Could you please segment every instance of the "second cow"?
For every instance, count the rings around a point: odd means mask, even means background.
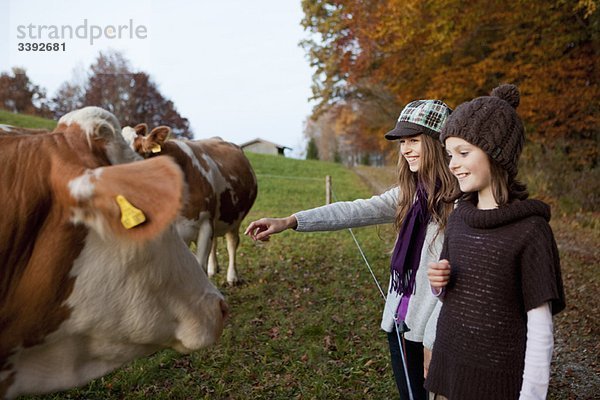
[[[239,242],[239,226],[251,208],[257,196],[257,180],[250,163],[239,146],[218,138],[199,140],[168,140],[171,129],[165,126],[156,127],[149,134],[147,124],[137,124],[135,128],[127,127],[123,128],[123,135],[137,153],[146,158],[158,155],[167,155],[175,159],[183,171],[189,188],[188,199],[181,213],[181,217],[177,224],[178,231],[183,240],[189,245],[196,243],[195,253],[201,265],[207,266],[208,275],[212,277],[218,270],[216,253],[217,237],[225,236],[226,240],[229,260],[227,275],[227,282],[232,285],[238,282],[238,276],[236,270],[236,253]]]

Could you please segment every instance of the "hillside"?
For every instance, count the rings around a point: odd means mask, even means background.
[[[1,109],[0,110],[0,124],[3,124],[27,128],[44,129],[53,130],[56,126],[56,122],[52,120],[30,115],[21,114],[17,114]]]

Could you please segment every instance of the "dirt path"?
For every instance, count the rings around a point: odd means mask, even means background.
[[[382,167],[380,168],[364,166],[356,166],[351,169],[372,189],[373,194],[379,194],[384,192],[394,185],[396,180],[396,167]]]
[[[600,213],[583,213],[569,216],[553,216],[551,223],[559,249],[561,258],[561,266],[567,305],[566,309],[554,318],[555,334],[555,345],[548,398],[552,400],[579,400],[600,399],[600,302],[597,297],[600,292]],[[374,193],[382,193],[395,183],[395,167],[378,168],[361,166],[353,169],[372,189]],[[558,210],[553,209],[553,214],[558,214]]]
[[[561,263],[567,306],[565,310],[554,318],[555,330],[555,346],[549,399],[600,399],[600,303],[597,298],[600,287],[600,236],[598,226],[600,216],[589,213],[582,217],[589,221],[596,221],[595,226],[583,226],[572,217],[555,218],[551,223],[555,234],[561,257]]]

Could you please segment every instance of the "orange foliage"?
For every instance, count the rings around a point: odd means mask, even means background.
[[[577,154],[588,166],[597,164],[600,130],[600,74],[597,66],[600,53],[600,15],[596,0],[580,0],[574,4],[560,0],[519,0],[512,2],[498,2],[494,0],[475,0],[468,3],[456,0],[425,1],[411,0],[368,1],[361,0],[304,0],[305,26],[319,38],[305,45],[317,71],[313,93],[321,102],[314,110],[313,117],[334,106],[344,110],[335,121],[336,130],[350,137],[357,149],[375,151],[383,148],[382,134],[393,127],[398,113],[408,101],[419,98],[440,98],[453,107],[476,96],[487,95],[492,88],[503,82],[511,82],[520,86],[522,96],[519,111],[527,126],[529,139],[546,145],[578,141],[585,145],[577,146]]]

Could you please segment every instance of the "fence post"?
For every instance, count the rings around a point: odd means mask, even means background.
[[[325,187],[326,193],[326,205],[331,203],[331,176],[327,175],[326,178],[326,189]]]

